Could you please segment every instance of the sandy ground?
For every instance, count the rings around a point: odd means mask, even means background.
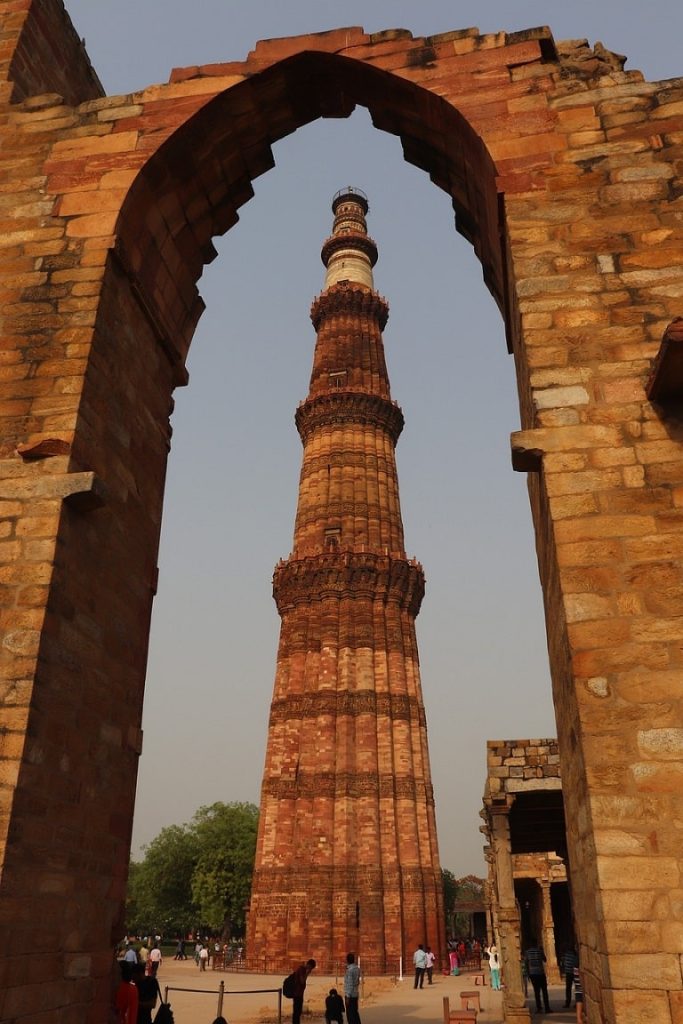
[[[276,976],[214,971],[200,972],[192,960],[181,962],[165,960],[160,970],[159,980],[162,991],[168,986],[176,1024],[212,1024],[217,1013],[219,987],[222,980],[225,987],[222,1012],[229,1024],[278,1024],[278,989],[282,979]],[[430,1021],[434,1024],[443,1024],[443,996],[449,996],[451,1009],[460,1008],[459,991],[475,988],[472,978],[465,974],[457,977],[434,976],[434,985],[414,990],[411,976],[400,980],[369,978],[364,981],[360,1010],[363,1024],[411,1024]],[[311,975],[308,983],[302,1024],[324,1024],[324,999],[331,987],[344,988],[340,979]],[[501,993],[492,991],[488,985],[480,990],[482,1007],[477,1024],[502,1024]],[[555,1011],[549,1020],[556,1024],[573,1024],[575,1012],[562,1010],[563,988],[550,989],[551,1005]],[[291,1020],[291,1001],[282,999],[282,1021],[286,1024]],[[545,1015],[533,1013],[534,1024],[545,1020]],[[176,989],[191,989],[187,993]]]

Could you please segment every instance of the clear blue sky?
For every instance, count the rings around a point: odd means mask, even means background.
[[[342,185],[357,185],[370,195],[369,229],[381,249],[374,280],[392,310],[384,338],[393,394],[404,410],[406,424],[397,452],[407,551],[423,562],[428,588],[417,626],[443,866],[459,874],[484,872],[478,813],[484,784],[486,739],[555,735],[544,626],[525,477],[510,470],[509,433],[520,426],[513,367],[506,350],[502,323],[470,247],[455,233],[450,202],[423,173],[403,162],[399,141],[372,128],[363,109],[346,121],[317,121],[274,146],[275,169],[255,181],[255,198],[241,210],[241,222],[217,243],[221,256],[207,269],[199,285],[207,306],[189,354],[190,386],[177,394],[149,665],[134,840],[136,850],[167,824],[188,820],[200,804],[240,799],[258,803],[279,628],[270,582],[275,562],[290,552],[301,454],[292,415],[306,393],[315,337],[307,313],[322,285],[321,243],[331,229],[330,198]],[[517,30],[547,24],[557,39],[586,38],[629,56],[627,69],[640,69],[652,81],[682,74],[683,4],[679,2],[476,2],[472,0],[348,0],[342,5],[323,0],[66,0],[66,6],[108,94],[127,93],[167,79],[172,67],[243,59],[258,39],[360,24],[368,31],[404,26],[418,36],[477,25],[481,31]]]

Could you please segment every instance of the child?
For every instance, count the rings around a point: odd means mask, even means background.
[[[336,1024],[343,1024],[344,1004],[342,997],[338,993],[335,987],[330,990],[325,1002],[325,1018],[326,1024],[332,1024],[333,1021]]]

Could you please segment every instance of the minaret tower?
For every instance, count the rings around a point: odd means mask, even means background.
[[[313,304],[310,317],[318,334],[308,397],[298,408],[295,421],[304,447],[292,555],[274,570],[274,595],[282,621],[262,792],[259,832],[247,936],[247,954],[252,965],[283,969],[312,955],[327,970],[352,950],[360,953],[365,973],[397,971],[400,957],[409,958],[419,942],[442,954],[445,933],[432,784],[414,624],[425,591],[422,567],[405,554],[394,449],[405,420],[391,396],[382,340],[389,305],[374,289],[373,270],[378,251],[366,228],[367,198],[358,189],[346,188],[333,199],[334,227],[321,252],[326,271],[324,289]]]

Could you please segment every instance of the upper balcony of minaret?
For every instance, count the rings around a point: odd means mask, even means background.
[[[378,253],[376,243],[368,236],[365,216],[369,208],[367,196],[360,190],[350,186],[339,191],[333,199],[332,209],[335,216],[332,235],[324,242],[321,253],[321,259],[326,268],[325,290],[342,281],[353,281],[370,289],[374,288],[372,270],[377,261]]]
[[[310,317],[316,331],[318,331],[324,318],[332,315],[366,317],[375,318],[380,330],[384,331],[389,315],[389,306],[387,300],[374,291],[352,279],[342,279],[321,293],[315,298],[311,306]]]

